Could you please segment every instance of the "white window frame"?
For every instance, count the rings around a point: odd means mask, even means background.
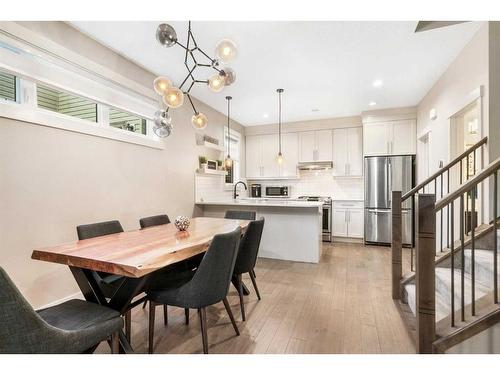
[[[119,89],[90,76],[88,72],[80,74],[73,69],[68,69],[53,62],[44,60],[40,57],[22,49],[18,42],[12,50],[0,47],[0,69],[16,76],[18,87],[16,101],[0,100],[0,116],[30,123],[86,134],[157,149],[164,149],[164,143],[152,132],[153,124],[152,118],[157,106],[149,98],[143,97],[125,89]],[[62,114],[37,107],[37,101],[36,88],[37,82],[74,95],[83,97],[97,103],[97,123],[71,116]],[[146,119],[147,125],[146,135],[116,128],[109,125],[109,107],[113,107]],[[6,36],[1,35],[0,41],[10,46],[9,40],[5,41]]]
[[[238,165],[238,175],[233,176],[233,183],[225,183],[226,188],[232,188],[237,181],[241,180],[241,144],[242,138],[241,133],[233,129],[230,129],[229,137],[235,139],[238,145],[238,151],[237,155],[230,154],[233,164],[235,161]],[[224,140],[225,148],[223,161],[227,155],[228,143],[227,145],[228,139],[228,131],[227,127],[224,127]]]

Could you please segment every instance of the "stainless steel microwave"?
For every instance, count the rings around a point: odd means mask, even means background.
[[[288,186],[266,186],[265,189],[265,195],[268,197],[289,197],[290,191],[290,187]]]

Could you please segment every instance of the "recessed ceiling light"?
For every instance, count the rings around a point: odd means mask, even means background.
[[[269,114],[268,113],[264,113],[263,116],[263,118],[268,118],[269,116]]]
[[[369,103],[369,106],[375,106],[376,104],[376,102],[372,101]]]
[[[381,87],[383,85],[383,81],[380,79],[375,79],[377,80],[373,81],[373,86],[376,87]]]
[[[314,108],[310,111],[314,112],[318,112],[321,111],[317,108]]]

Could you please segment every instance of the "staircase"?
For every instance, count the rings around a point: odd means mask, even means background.
[[[500,226],[497,194],[492,194],[490,211],[483,216],[498,218],[485,223],[477,223],[482,220],[477,213],[480,187],[488,185],[490,190],[498,193],[498,171],[500,167],[500,158],[481,169],[476,155],[488,141],[484,138],[449,164],[404,195],[397,191],[393,191],[392,224],[392,288],[393,298],[400,301],[407,318],[410,328],[414,329],[418,353],[443,353],[453,346],[500,322],[500,308],[498,290],[500,279],[498,268],[500,257],[498,246],[500,239]],[[401,217],[402,203],[409,199],[413,204],[416,233],[415,247],[410,250],[410,268],[403,273],[401,237],[402,227]],[[450,171],[460,176],[459,186],[450,193]]]

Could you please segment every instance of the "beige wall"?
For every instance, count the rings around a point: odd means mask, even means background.
[[[41,306],[77,293],[78,289],[67,267],[31,260],[32,249],[76,240],[75,225],[111,219],[119,219],[126,230],[138,228],[138,218],[164,212],[173,217],[177,215],[194,215],[194,172],[198,164],[197,157],[202,154],[215,159],[219,152],[196,146],[194,130],[190,124],[192,113],[188,104],[172,112],[174,128],[172,135],[164,140],[165,150],[160,150],[98,137],[0,118],[0,262],[33,305]],[[87,56],[95,56],[95,60],[103,63],[107,61],[122,74],[134,76],[141,83],[150,88],[154,76],[86,37],[61,23],[35,23],[28,26],[40,33],[44,32],[66,46],[85,46],[84,51]],[[207,114],[210,123],[205,133],[221,139],[226,116],[198,101],[199,110]],[[233,123],[233,127],[243,133],[241,125]],[[244,176],[244,147],[242,148],[242,164]]]
[[[486,22],[464,48],[444,73],[419,103],[417,111],[417,136],[421,135],[425,128],[430,129],[429,159],[430,165],[428,170],[431,174],[437,170],[439,160],[449,161],[450,145],[449,117],[459,110],[467,97],[478,87],[483,86],[484,91],[482,117],[483,115],[483,135],[488,135],[488,101],[489,95],[488,72],[488,25]],[[417,140],[417,163],[421,162],[422,145]],[[432,122],[429,118],[429,112],[434,107],[437,112],[437,119]],[[418,181],[423,180],[419,176]]]

